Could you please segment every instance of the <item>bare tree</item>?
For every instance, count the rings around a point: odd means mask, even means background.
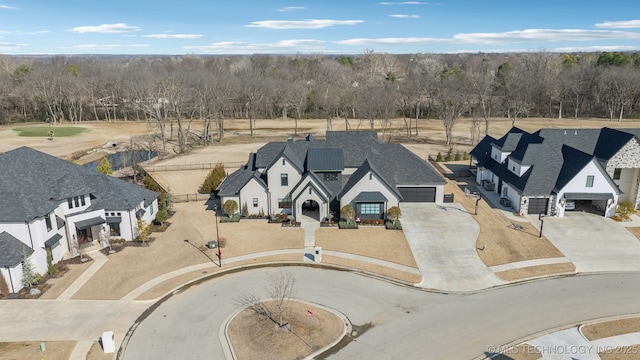
[[[291,272],[281,270],[276,273],[272,273],[267,276],[267,281],[265,285],[264,291],[268,296],[270,303],[266,303],[254,294],[249,293],[241,296],[235,299],[237,305],[245,307],[254,313],[259,320],[263,320],[267,319],[272,321],[282,327],[287,325],[284,321],[284,316],[289,307],[290,301],[294,294],[294,289],[296,280]]]
[[[433,95],[434,102],[434,106],[445,128],[446,146],[451,145],[453,128],[460,117],[468,107],[469,96],[466,91],[467,87],[467,79],[462,69],[457,66],[453,68],[445,68],[443,74],[440,79],[440,85]]]

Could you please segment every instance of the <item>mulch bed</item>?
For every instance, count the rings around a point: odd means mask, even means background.
[[[56,265],[57,271],[53,277],[46,273],[42,276],[42,280],[37,284],[31,287],[40,290],[42,294],[36,295],[30,295],[30,288],[23,288],[16,294],[11,294],[8,296],[0,296],[0,299],[37,299],[49,289],[52,286],[46,282],[53,278],[61,278],[67,273],[69,269],[67,265],[85,263],[93,260],[90,256],[84,255],[82,257],[88,260],[82,261],[80,256],[59,261]]]

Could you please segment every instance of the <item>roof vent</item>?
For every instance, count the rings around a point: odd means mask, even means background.
[[[564,131],[564,135],[567,135],[567,131],[565,129]]]
[[[293,137],[291,136],[290,135],[287,139],[288,142],[293,142]]]
[[[576,136],[578,133],[578,132],[576,129],[574,133]]]

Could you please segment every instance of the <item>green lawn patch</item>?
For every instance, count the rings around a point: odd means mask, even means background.
[[[24,127],[12,129],[17,132],[19,136],[28,137],[48,137],[48,132],[53,129],[54,132],[54,137],[63,137],[74,136],[88,131],[88,128],[78,127],[61,127],[57,126],[53,127],[47,126],[39,126],[35,127]]]

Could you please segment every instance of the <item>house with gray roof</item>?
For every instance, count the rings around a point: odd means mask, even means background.
[[[593,129],[544,129],[531,133],[514,127],[505,135],[497,139],[487,135],[470,153],[477,165],[476,181],[487,189],[494,191],[509,201],[514,210],[520,214],[542,214],[558,216],[564,216],[566,203],[570,201],[588,205],[604,216],[613,216],[618,202],[630,201],[637,208],[640,204],[640,129],[613,129],[609,128]]]
[[[0,274],[8,284],[10,292],[18,292],[22,287],[22,271],[21,264],[25,255],[31,260],[39,274],[47,272],[47,255],[51,256],[54,264],[66,256],[77,256],[85,247],[106,242],[111,238],[134,239],[137,235],[137,220],[141,219],[149,223],[154,220],[158,209],[157,193],[119,179],[114,178],[27,147],[22,147],[0,154]]]
[[[360,219],[384,219],[387,209],[405,202],[443,203],[445,180],[432,166],[401,145],[384,143],[378,139],[376,131],[328,131],[324,140],[317,139],[310,135],[300,140],[268,143],[250,155],[247,164],[226,177],[217,190],[222,202],[233,200],[239,204],[240,211],[249,214],[290,214],[297,218],[304,214],[323,222],[329,214],[338,216],[341,208],[348,204],[352,205]]]

